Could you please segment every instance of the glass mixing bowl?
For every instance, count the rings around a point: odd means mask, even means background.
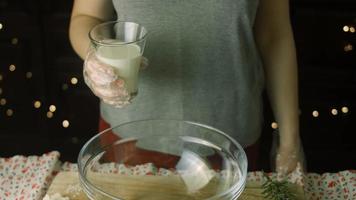
[[[245,152],[239,143],[226,134],[212,127],[194,122],[173,120],[141,120],[122,124],[97,134],[84,145],[79,154],[78,161],[79,175],[81,186],[88,197],[93,200],[197,200],[214,199],[225,200],[237,199],[245,188],[247,169],[247,160]]]

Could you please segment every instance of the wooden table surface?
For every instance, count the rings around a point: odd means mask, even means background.
[[[98,174],[91,174],[92,182],[95,182],[98,187],[103,188],[112,194],[120,195],[122,197],[127,200],[153,199],[158,200],[183,200],[204,199],[210,195],[216,189],[216,181],[212,181],[206,186],[200,190],[198,194],[187,195],[185,184],[180,177],[176,175],[170,176],[140,176],[112,174]],[[47,193],[48,195],[52,195],[56,193],[69,197],[72,200],[87,200],[87,198],[81,189],[79,182],[78,173],[74,172],[65,172],[63,171],[58,174],[53,181]],[[239,199],[244,200],[262,200],[262,193],[261,184],[257,182],[248,182],[244,191]],[[291,183],[290,187],[297,195],[299,200],[305,199],[304,196],[304,192],[302,187]]]

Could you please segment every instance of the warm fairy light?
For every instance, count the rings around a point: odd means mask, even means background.
[[[313,117],[318,117],[319,116],[319,112],[315,110],[315,111],[312,112]]]
[[[27,80],[28,79],[32,78],[32,72],[27,72],[26,75]]]
[[[331,110],[332,115],[337,115],[338,114],[338,110],[334,108]]]
[[[71,79],[71,83],[74,85],[76,85],[78,83],[78,79],[76,77],[72,77]]]
[[[0,25],[0,31],[3,27],[3,24],[1,22]]]
[[[14,112],[13,111],[12,109],[7,109],[6,112],[7,117],[8,116],[12,116]]]
[[[343,107],[342,107],[341,111],[345,114],[349,112],[349,108],[345,106]]]
[[[54,114],[52,113],[54,112],[49,112],[51,111],[47,112],[46,116],[47,114],[47,118],[52,118]]]
[[[50,113],[51,112],[55,112],[56,110],[56,106],[54,105],[50,105],[49,108]]]
[[[64,90],[64,91],[68,89],[68,84],[63,84],[62,86],[62,90]]]
[[[0,73],[0,81],[4,80],[3,79],[3,77]]]
[[[7,102],[5,98],[1,98],[0,101],[0,105],[4,106],[4,104],[5,106]]]
[[[35,109],[36,108],[40,108],[41,106],[41,102],[39,101],[35,101],[34,104]]]
[[[271,126],[273,129],[277,129],[278,128],[278,124],[275,122],[274,121],[271,125]]]
[[[73,144],[77,144],[79,140],[77,137],[73,137],[72,136],[71,141]]]
[[[14,45],[18,44],[18,38],[12,38],[11,41],[12,44]]]
[[[13,64],[12,64],[9,66],[9,70],[12,72],[16,70],[16,66]]]
[[[355,27],[350,27],[349,31],[352,33],[355,33]]]
[[[343,29],[344,32],[348,32],[350,28],[348,27],[350,26],[345,25],[343,28]]]
[[[64,128],[68,128],[69,126],[69,121],[68,120],[64,120],[62,123],[62,125]]]
[[[348,44],[344,46],[344,51],[346,52],[354,50],[353,49],[353,45],[352,44]]]

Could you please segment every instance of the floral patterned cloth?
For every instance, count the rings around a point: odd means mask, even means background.
[[[42,199],[48,188],[53,178],[57,171],[56,166],[60,163],[58,163],[60,154],[58,152],[54,151],[48,153],[41,156],[29,156],[27,157],[18,155],[10,158],[0,158],[0,200],[33,200]]]
[[[9,158],[0,158],[0,200],[41,200],[58,170],[71,171],[77,171],[77,165],[75,164],[66,162],[60,165],[59,158],[59,153],[54,151],[40,156],[31,156],[27,157],[21,156],[16,156]],[[343,171],[336,173],[327,173],[321,174],[309,173],[305,175],[299,169],[287,177],[288,181],[302,185],[304,185],[307,200],[356,200],[356,171],[353,170]],[[167,176],[177,173],[173,170],[169,169],[157,168],[151,163],[134,166],[129,166],[121,164],[108,163],[106,164],[94,166],[95,171],[103,173],[113,173],[137,175],[150,175]],[[250,172],[247,177],[248,181],[252,181],[263,182],[264,180],[262,172]],[[273,178],[277,178],[275,173],[268,174]]]
[[[307,199],[314,200],[356,200],[356,170],[349,170],[347,171],[343,171],[336,173],[325,173],[321,175],[313,173],[308,173],[305,178],[306,182],[305,189]]]

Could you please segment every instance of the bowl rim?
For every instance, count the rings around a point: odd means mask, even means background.
[[[114,200],[125,200],[114,196],[104,191],[97,187],[93,184],[85,177],[84,172],[84,167],[80,160],[84,157],[84,152],[91,143],[91,142],[99,137],[106,132],[114,129],[118,127],[140,122],[151,121],[168,121],[173,122],[186,123],[192,125],[199,126],[199,127],[211,130],[224,136],[241,151],[238,152],[241,153],[242,159],[246,161],[246,166],[245,170],[240,169],[241,171],[241,175],[242,181],[238,181],[236,182],[226,190],[211,197],[204,199],[205,200],[209,200],[216,199],[232,194],[233,196],[236,195],[232,192],[235,192],[236,188],[244,189],[247,179],[247,175],[248,163],[246,154],[242,146],[234,139],[230,136],[224,132],[214,127],[197,122],[190,121],[186,120],[166,119],[142,119],[140,120],[135,120],[127,122],[122,123],[114,126],[115,127],[108,128],[98,133],[88,140],[83,146],[80,151],[78,155],[77,161],[79,177],[81,183],[86,189],[90,188],[103,195],[111,198]],[[241,193],[238,189],[237,193]],[[86,161],[85,165],[88,163]]]

